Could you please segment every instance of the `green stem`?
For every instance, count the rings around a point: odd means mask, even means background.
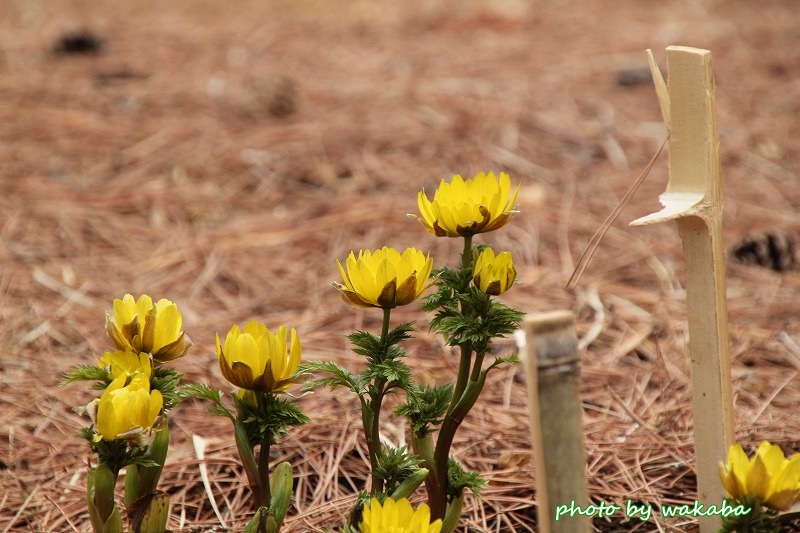
[[[388,307],[383,309],[384,312],[383,319],[381,335],[381,346],[383,346],[385,342],[388,335],[389,329],[391,312],[391,308]]]
[[[433,467],[426,481],[432,520],[444,517],[447,504],[446,498],[448,481],[447,476],[450,451],[455,434],[464,417],[478,398],[468,398],[471,383],[470,374],[475,374],[472,361],[473,349],[471,343],[464,343],[459,345],[460,351],[460,359],[457,377],[451,401],[439,432],[434,453]],[[455,288],[460,294],[468,291],[471,278],[472,262],[472,235],[465,235],[461,261],[461,273],[462,285]],[[466,316],[469,311],[462,302],[460,309],[462,316]],[[479,370],[482,363],[483,356],[479,356],[475,366]]]
[[[482,363],[485,356],[485,352],[481,351],[476,354],[475,360],[470,377],[470,381],[474,382],[479,380],[482,369]]]
[[[450,415],[455,407],[461,399],[465,388],[466,388],[472,364],[472,352],[471,345],[467,343],[459,346],[460,352],[460,359],[456,383],[454,387],[453,394],[446,416]]]
[[[477,380],[470,380],[461,399],[452,412],[447,415],[442,424],[438,437],[434,454],[434,470],[431,485],[425,485],[428,489],[429,505],[431,512],[431,519],[444,518],[447,504],[448,474],[450,451],[456,431],[477,400],[484,386],[487,372],[479,372]]]
[[[462,253],[462,261],[461,265],[462,271],[466,272],[469,268],[471,271],[473,258],[472,255],[472,243],[473,235],[464,235],[464,247]],[[466,290],[466,286],[458,288],[462,291]],[[467,285],[469,283],[467,280]]]
[[[383,394],[382,390],[376,389],[374,396],[371,403],[371,408],[373,412],[372,423],[370,430],[369,446],[371,469],[372,483],[370,495],[374,496],[383,491],[383,480],[377,476],[378,458],[380,449],[379,420]],[[383,388],[383,380],[381,377],[375,385]]]
[[[270,480],[269,464],[272,439],[272,435],[268,434],[260,444],[257,469],[258,469],[259,495],[258,493],[258,506],[269,506],[271,501]],[[257,392],[256,397],[259,404],[259,411],[264,412],[269,404],[269,393]]]
[[[272,436],[270,436],[261,443],[260,446],[258,462],[258,468],[260,487],[260,499],[259,506],[269,506],[271,500],[269,462]]]
[[[376,473],[378,465],[378,458],[381,447],[380,442],[380,413],[383,397],[385,393],[386,380],[383,378],[378,378],[374,384],[373,389],[370,394],[370,403],[369,407],[372,415],[369,419],[363,417],[365,434],[367,438],[370,457],[371,475],[372,482],[370,494],[373,496],[383,491],[383,480],[378,477]],[[389,331],[391,312],[391,308],[383,308],[384,313],[380,341],[381,349],[383,352],[380,359],[381,363],[385,358],[385,355],[388,350],[386,343]]]
[[[365,401],[363,396],[359,396],[361,402],[362,416],[362,423],[367,444],[369,456],[371,476],[372,481],[371,494],[374,494],[375,488],[380,481],[375,478],[375,473],[377,465],[377,447],[373,444],[375,437],[372,429],[376,426],[374,418],[374,412],[375,400],[374,395],[370,392],[370,401]]]
[[[451,402],[446,415],[449,415],[461,399],[461,396],[467,384],[472,364],[472,346],[469,342],[459,345],[460,351],[460,359],[458,372]],[[468,290],[470,277],[471,276],[467,276],[467,271],[472,269],[472,235],[466,235],[464,238],[464,245],[461,257],[461,271],[464,284],[456,288],[458,292],[462,293]],[[462,302],[461,307],[462,316],[466,311]]]

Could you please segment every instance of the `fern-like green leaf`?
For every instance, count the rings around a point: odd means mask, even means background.
[[[454,459],[450,458],[448,462],[448,496],[451,500],[457,498],[466,487],[477,497],[480,498],[481,493],[488,483],[482,478],[478,472],[468,471],[464,470]]]
[[[198,398],[198,399],[212,402],[212,406],[208,408],[209,413],[214,415],[227,417],[233,421],[235,418],[233,414],[222,402],[222,392],[219,390],[215,390],[206,384],[202,383],[194,383],[181,386],[178,390],[179,396],[183,399],[190,397]]]
[[[319,372],[327,375],[323,377],[311,380],[303,386],[303,390],[309,390],[319,386],[326,386],[333,390],[340,386],[344,387],[360,395],[363,393],[363,385],[358,375],[353,375],[350,371],[339,366],[337,363],[329,361],[312,361],[302,365],[300,372]]]
[[[63,374],[62,386],[66,385],[74,381],[94,381],[101,382],[103,386],[100,388],[104,388],[110,381],[107,373],[105,369],[95,365],[77,364],[70,370]]]

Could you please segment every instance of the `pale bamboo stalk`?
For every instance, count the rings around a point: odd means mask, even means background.
[[[669,180],[666,191],[659,199],[664,208],[659,212],[640,218],[630,224],[637,225],[676,220],[683,245],[686,271],[687,313],[692,386],[692,400],[699,500],[702,504],[719,506],[725,493],[719,477],[717,463],[726,457],[727,450],[734,440],[732,389],[728,335],[724,249],[722,233],[722,193],[714,85],[710,51],[672,45],[667,48],[668,94],[660,90],[658,94],[670,136],[669,147]],[[722,524],[719,515],[699,518],[701,532],[716,532]],[[653,68],[657,88],[664,85],[659,70]]]
[[[589,503],[586,475],[586,460],[583,442],[582,409],[580,399],[580,368],[573,314],[567,310],[530,316],[525,320],[526,354],[525,358],[528,389],[529,411],[536,474],[539,532],[544,533],[587,533],[591,531],[591,516],[564,514],[556,521],[556,509],[561,504],[586,509]]]

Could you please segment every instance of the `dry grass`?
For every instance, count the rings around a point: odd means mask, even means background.
[[[798,13],[792,0],[774,0],[759,8],[745,2],[672,0],[656,4],[626,0],[609,9],[604,2],[523,3],[514,1],[302,2],[136,2],[9,0],[0,5],[0,420],[0,531],[88,531],[84,497],[88,451],[74,435],[85,423],[70,407],[88,403],[93,394],[80,384],[59,388],[60,374],[78,362],[92,362],[106,347],[101,326],[112,300],[129,291],[177,301],[195,346],[176,366],[189,379],[225,389],[213,355],[213,335],[249,318],[298,328],[306,357],[359,366],[343,336],[354,328],[377,328],[379,316],[346,308],[327,283],[336,276],[334,261],[353,249],[415,246],[431,251],[438,263],[456,260],[456,243],[432,238],[404,214],[415,210],[416,191],[452,174],[503,169],[523,184],[519,215],[510,227],[485,239],[513,251],[524,284],[507,295],[507,302],[529,312],[572,309],[583,338],[583,400],[592,497],[618,504],[628,498],[655,504],[692,501],[695,488],[680,242],[673,227],[627,228],[626,222],[653,210],[667,172],[664,158],[608,234],[576,291],[562,289],[582,249],[663,139],[658,106],[650,85],[623,87],[614,81],[622,71],[646,66],[643,50],[677,43],[708,48],[714,53],[727,206],[727,242],[768,229],[798,231],[800,136],[797,125]],[[730,263],[728,288],[737,436],[747,446],[766,438],[796,452],[800,447],[795,408],[800,397],[800,276]],[[519,368],[497,373],[455,440],[454,453],[469,467],[484,472],[490,484],[482,501],[468,500],[465,523],[474,531],[533,531],[535,523],[535,475],[531,466],[524,382]],[[280,444],[275,459],[292,459],[300,473],[289,531],[314,531],[337,526],[365,477],[366,461],[355,402],[346,393],[321,391],[300,400],[314,420]],[[162,486],[173,494],[170,528],[185,531],[240,529],[247,515],[247,493],[227,423],[206,417],[203,406],[189,400],[174,411],[173,443]],[[410,343],[419,379],[449,379],[456,363],[425,330],[425,318],[414,307],[396,318],[417,320],[423,331]],[[60,56],[51,50],[63,32],[84,27],[104,38],[100,55]],[[656,518],[648,523],[621,523],[618,516],[604,531],[690,531],[693,525]],[[199,477],[201,463],[207,468],[221,516],[216,516]],[[296,112],[278,119],[268,111],[276,98],[295,102]],[[207,440],[204,463],[197,457],[193,436]],[[400,443],[405,429],[399,425],[384,436]],[[287,93],[282,78],[292,80],[297,94]]]

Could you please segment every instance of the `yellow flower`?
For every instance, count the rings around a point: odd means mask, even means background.
[[[418,509],[414,510],[408,500],[404,498],[396,501],[388,497],[382,506],[377,498],[372,498],[369,506],[365,506],[363,513],[363,519],[359,528],[361,533],[440,533],[443,522],[439,519],[431,523],[429,507],[423,503]]]
[[[246,324],[243,330],[238,325],[234,325],[227,334],[223,347],[218,333],[216,337],[216,351],[222,374],[232,384],[244,389],[268,392],[282,392],[294,383],[293,377],[298,367],[301,357],[301,345],[294,328],[291,329],[290,349],[287,354],[287,326],[280,326],[275,334],[269,331],[265,325],[252,321]]]
[[[150,296],[142,295],[136,302],[131,294],[127,294],[121,299],[115,299],[113,306],[114,317],[107,315],[106,328],[108,337],[117,348],[123,350],[127,349],[152,354],[154,360],[159,363],[164,363],[183,356],[192,344],[191,340],[181,331],[182,317],[175,304],[165,299],[160,300],[154,305]]]
[[[779,446],[763,440],[758,447],[755,455],[749,460],[739,443],[732,445],[729,450],[726,464],[719,462],[720,474],[724,488],[731,498],[740,502],[747,498],[756,498],[767,507],[779,511],[788,510],[800,497],[800,454],[794,454],[790,459],[786,459],[783,452]]]
[[[477,258],[473,270],[473,283],[483,292],[490,295],[499,295],[503,293],[513,285],[516,278],[516,273],[513,262],[511,252],[502,252],[496,256],[491,248],[485,248]]]
[[[500,173],[499,179],[492,173],[479,172],[474,178],[465,180],[459,175],[454,176],[449,184],[442,180],[431,202],[426,195],[424,189],[418,194],[418,205],[421,216],[411,215],[422,223],[427,231],[437,236],[458,237],[493,231],[505,225],[516,212],[513,208],[519,191],[519,184],[511,196],[511,185],[509,176],[505,173]]]
[[[121,439],[132,440],[141,442],[144,433],[150,432],[157,420],[163,405],[163,399],[159,390],[150,390],[149,377],[142,373],[137,373],[130,378],[130,382],[126,386],[127,376],[122,374],[109,384],[99,399],[90,404],[88,409],[97,433],[95,440],[112,440]]]
[[[117,350],[113,352],[105,352],[102,358],[97,361],[99,366],[105,369],[112,381],[123,375],[130,377],[138,373],[145,374],[149,380],[152,373],[152,361],[148,353],[138,353],[129,349],[125,350]]]
[[[418,298],[428,286],[433,263],[432,258],[413,248],[406,249],[402,254],[393,248],[384,247],[373,252],[361,250],[357,259],[352,251],[346,261],[346,270],[337,259],[337,265],[345,285],[333,282],[332,285],[341,292],[344,301],[356,307],[366,307],[393,308],[411,303]]]

